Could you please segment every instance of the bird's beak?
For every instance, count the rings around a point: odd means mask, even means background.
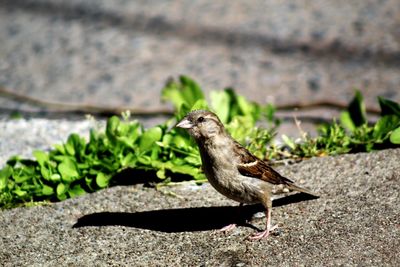
[[[176,126],[177,127],[181,128],[188,129],[192,128],[194,126],[186,117],[180,121]]]

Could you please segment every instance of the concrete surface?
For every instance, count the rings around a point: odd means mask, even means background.
[[[256,230],[249,227],[241,226],[226,235],[216,232],[220,227],[231,222],[236,209],[236,204],[220,195],[208,185],[198,186],[191,184],[174,187],[163,188],[159,191],[139,185],[119,186],[47,206],[11,209],[0,212],[0,260],[3,266],[163,266],[381,266],[398,266],[400,262],[400,222],[399,218],[400,166],[400,149],[358,154],[313,159],[279,169],[283,174],[300,182],[320,195],[319,199],[297,202],[303,198],[297,196],[274,200],[273,223],[279,223],[280,229],[267,239],[259,242],[251,242],[244,239]],[[240,219],[251,218],[251,214],[263,210],[258,206],[244,206]],[[255,227],[264,228],[264,218],[255,218],[251,222]],[[174,192],[178,197],[173,197],[168,191]]]
[[[105,106],[125,106],[154,108],[160,105],[159,92],[168,77],[186,74],[196,79],[206,91],[232,86],[252,100],[279,104],[326,99],[347,103],[352,96],[354,88],[359,88],[365,95],[368,105],[377,106],[376,96],[381,95],[399,101],[400,67],[400,3],[396,0],[376,1],[372,0],[340,1],[238,1],[172,1],[76,0],[72,1],[50,0],[0,0],[0,85],[22,94],[47,100]],[[28,105],[12,102],[0,98],[0,106],[4,109],[33,109]]]

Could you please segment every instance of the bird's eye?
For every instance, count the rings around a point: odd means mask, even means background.
[[[199,122],[203,122],[205,120],[204,117],[200,117],[196,120]]]

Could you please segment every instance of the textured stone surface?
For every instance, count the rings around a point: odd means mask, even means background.
[[[137,185],[114,187],[95,193],[46,206],[0,211],[0,262],[5,266],[85,266],[102,265],[169,266],[173,265],[186,266],[297,266],[301,265],[314,266],[398,266],[400,249],[399,193],[400,177],[399,173],[400,149],[366,154],[357,154],[313,159],[279,169],[283,174],[300,182],[320,195],[319,199],[294,203],[300,198],[288,197],[274,201],[273,222],[280,224],[280,230],[266,240],[251,242],[244,239],[256,230],[241,226],[225,236],[216,230],[230,222],[235,211],[235,203],[224,198],[208,185],[198,186],[191,184],[174,187],[163,188],[159,191]],[[252,213],[263,210],[258,206],[244,206],[241,218],[250,218]],[[263,228],[265,217],[251,220],[254,226]],[[172,197],[168,190],[176,193],[178,197]],[[133,181],[137,176],[127,177]]]
[[[369,105],[376,105],[376,95],[382,95],[399,101],[400,31],[400,5],[397,0],[375,1],[267,1],[238,2],[226,1],[90,1],[42,1],[1,0],[0,7],[0,84],[17,92],[47,100],[114,106],[157,107],[159,103],[159,91],[168,77],[186,74],[195,78],[207,90],[232,86],[251,99],[261,102],[287,103],[294,101],[307,101],[327,98],[347,102],[353,94],[353,88],[361,88]],[[0,105],[4,108],[27,107],[1,99]]]

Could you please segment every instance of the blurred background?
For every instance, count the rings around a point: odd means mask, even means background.
[[[376,96],[380,95],[396,101],[400,101],[400,0],[343,0],[233,1],[229,0],[213,1],[193,1],[65,0],[0,0],[0,85],[2,89],[20,95],[45,101],[105,107],[127,107],[139,109],[153,110],[168,108],[160,99],[160,91],[168,78],[184,74],[196,80],[206,92],[231,86],[239,93],[254,101],[279,105],[328,100],[346,104],[351,100],[355,87],[363,93],[367,106],[377,108]],[[3,115],[15,111],[32,111],[44,115],[47,108],[35,106],[20,100],[13,100],[3,92],[0,96],[0,108]],[[329,110],[315,110],[314,116],[332,116]]]

